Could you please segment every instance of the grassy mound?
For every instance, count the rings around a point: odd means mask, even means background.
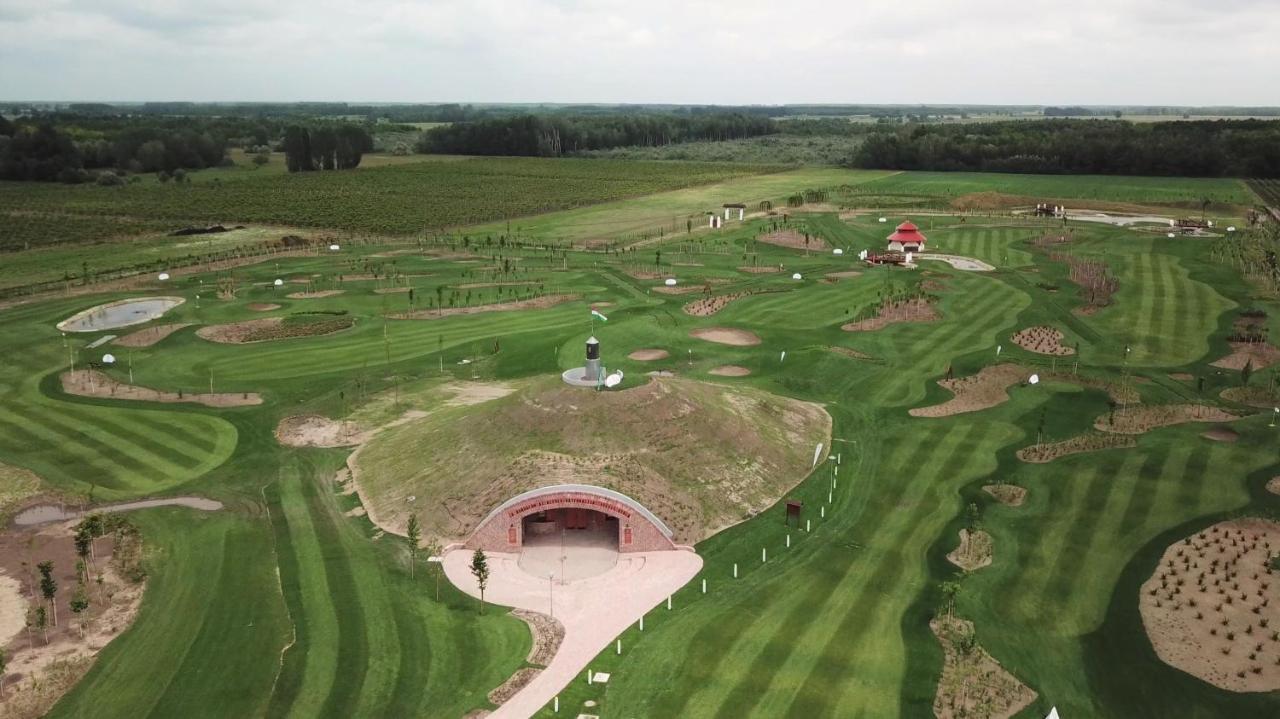
[[[693,543],[768,506],[809,472],[816,443],[830,444],[831,418],[821,407],[748,388],[732,388],[666,377],[622,392],[597,393],[565,386],[557,380],[540,380],[516,394],[477,406],[446,409],[381,433],[361,450],[356,463],[363,497],[381,523],[402,529],[410,510],[417,511],[427,535],[464,538],[493,507],[521,491],[559,483],[589,483],[627,493],[665,519],[681,543]]]

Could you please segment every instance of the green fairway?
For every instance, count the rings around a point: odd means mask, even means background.
[[[1141,204],[1174,204],[1199,209],[1199,202],[1205,198],[1220,204],[1249,206],[1256,200],[1243,182],[1233,179],[1112,176],[1046,175],[978,173],[905,172],[870,183],[859,189],[868,193],[916,195],[949,198],[977,192],[996,192],[1011,195],[1038,197],[1049,200],[1058,199],[1093,200]]]

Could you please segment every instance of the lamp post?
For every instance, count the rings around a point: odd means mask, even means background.
[[[554,572],[548,574],[549,588],[549,616],[554,620]]]

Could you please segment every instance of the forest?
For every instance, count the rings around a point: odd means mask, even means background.
[[[1280,177],[1280,122],[1257,120],[1188,121],[1144,123],[1092,120],[1046,120],[952,125],[914,125],[891,129],[876,127],[866,137],[851,163],[858,167],[883,169],[1058,174],[1105,174],[1200,177]]]

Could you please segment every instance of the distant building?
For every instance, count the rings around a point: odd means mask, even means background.
[[[731,212],[736,210],[738,216],[738,220],[743,220],[746,207],[746,204],[736,203],[727,203],[723,205],[725,220],[731,219],[730,216]]]
[[[905,221],[896,227],[895,232],[888,237],[888,252],[908,252],[919,253],[925,251],[926,237],[920,232],[918,227],[909,221]]]

